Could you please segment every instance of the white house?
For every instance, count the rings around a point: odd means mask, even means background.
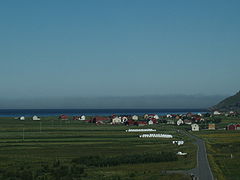
[[[35,115],[31,118],[34,120],[39,120],[41,119],[37,116]]]
[[[149,120],[148,123],[148,125],[150,125],[154,124],[152,120]]]
[[[121,118],[116,116],[116,118],[115,116],[112,120],[112,124],[119,124],[123,121],[122,120]]]
[[[82,121],[86,120],[86,116],[82,115],[79,120],[84,120]]]
[[[25,120],[25,118],[26,117],[22,116],[18,119],[23,120]]]
[[[191,125],[192,131],[199,131],[199,125],[197,124],[193,124]]]
[[[172,118],[172,115],[171,114],[167,114],[166,118],[167,117],[168,118]]]
[[[179,119],[177,122],[177,124],[178,126],[184,123],[182,119]]]
[[[138,120],[138,116],[137,115],[133,115],[132,117],[132,121],[133,120],[137,121]]]
[[[159,116],[156,114],[152,117],[157,120],[159,119]]]
[[[125,117],[120,118],[122,119],[122,122],[124,122],[128,121],[128,118],[124,116]]]

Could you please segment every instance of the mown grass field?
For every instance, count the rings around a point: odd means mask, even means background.
[[[109,157],[129,155],[140,155],[144,153],[172,152],[175,153],[180,151],[189,153],[187,157],[178,157],[176,161],[151,163],[127,164],[123,164],[115,166],[101,167],[85,167],[84,175],[80,179],[158,179],[188,179],[188,176],[176,174],[167,174],[163,171],[170,170],[190,169],[195,166],[196,152],[196,148],[192,143],[190,139],[179,133],[170,126],[161,124],[142,128],[153,128],[157,129],[157,133],[165,133],[174,135],[174,139],[152,138],[139,138],[138,135],[143,133],[128,133],[124,131],[129,128],[140,128],[136,127],[119,125],[98,125],[77,121],[65,121],[59,120],[55,117],[46,117],[39,121],[33,121],[29,119],[22,121],[11,118],[0,118],[0,165],[1,169],[7,168],[13,168],[25,164],[31,169],[37,168],[45,164],[52,164],[57,161],[66,164],[70,163],[75,158],[90,156],[104,156]],[[172,140],[179,140],[182,139],[186,140],[184,146],[179,147],[172,144]]]
[[[204,130],[206,131],[195,132],[194,134],[198,136],[203,138],[205,140],[207,149],[209,162],[214,175],[218,180],[239,180],[240,178],[240,132],[238,131],[215,130],[213,130],[215,131]]]

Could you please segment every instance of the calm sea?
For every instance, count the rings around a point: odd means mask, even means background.
[[[71,116],[77,115],[96,116],[109,116],[113,114],[120,115],[134,115],[155,114],[161,115],[172,114],[182,114],[190,112],[195,113],[206,113],[208,109],[1,109],[0,112],[0,117],[15,117],[24,116],[29,117],[34,115],[41,116],[58,116],[62,114],[68,115]]]

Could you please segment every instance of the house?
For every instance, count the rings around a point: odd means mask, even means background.
[[[192,131],[199,131],[199,125],[197,124],[191,124],[191,127]]]
[[[179,119],[177,122],[177,124],[178,126],[184,123],[182,119]]]
[[[113,118],[111,123],[114,124],[118,124],[122,123],[122,121],[121,117],[119,117],[117,116]]]
[[[128,118],[125,116],[124,115],[121,119],[123,123],[124,122],[128,121]]]
[[[26,117],[23,116],[19,117],[19,120],[25,120],[25,118]]]
[[[68,116],[64,115],[60,115],[59,118],[59,119],[64,120],[68,120]]]
[[[192,123],[192,121],[190,120],[186,120],[188,119],[184,120],[184,124],[191,125]]]
[[[79,120],[81,120],[85,121],[86,120],[86,116],[82,115]]]
[[[215,124],[213,123],[209,123],[208,126],[208,130],[215,130]]]
[[[149,115],[148,117],[148,114],[146,114],[142,117],[145,119],[148,119]]]
[[[229,124],[228,126],[227,124],[226,130],[240,130],[240,124]]]
[[[31,118],[34,120],[39,120],[41,119],[37,116],[35,115]]]
[[[240,130],[240,124],[236,124],[236,130]]]
[[[137,115],[133,115],[132,118],[132,120],[137,121],[138,120],[138,116]]]
[[[155,123],[151,120],[149,120],[148,123],[148,125],[153,125]]]
[[[171,114],[167,114],[166,117],[168,118],[172,118],[172,115]]]

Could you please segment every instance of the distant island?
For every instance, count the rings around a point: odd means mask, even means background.
[[[213,110],[224,111],[235,111],[240,112],[240,91],[234,95],[227,98],[221,101],[221,102],[214,106],[210,107],[210,110],[215,111]]]

